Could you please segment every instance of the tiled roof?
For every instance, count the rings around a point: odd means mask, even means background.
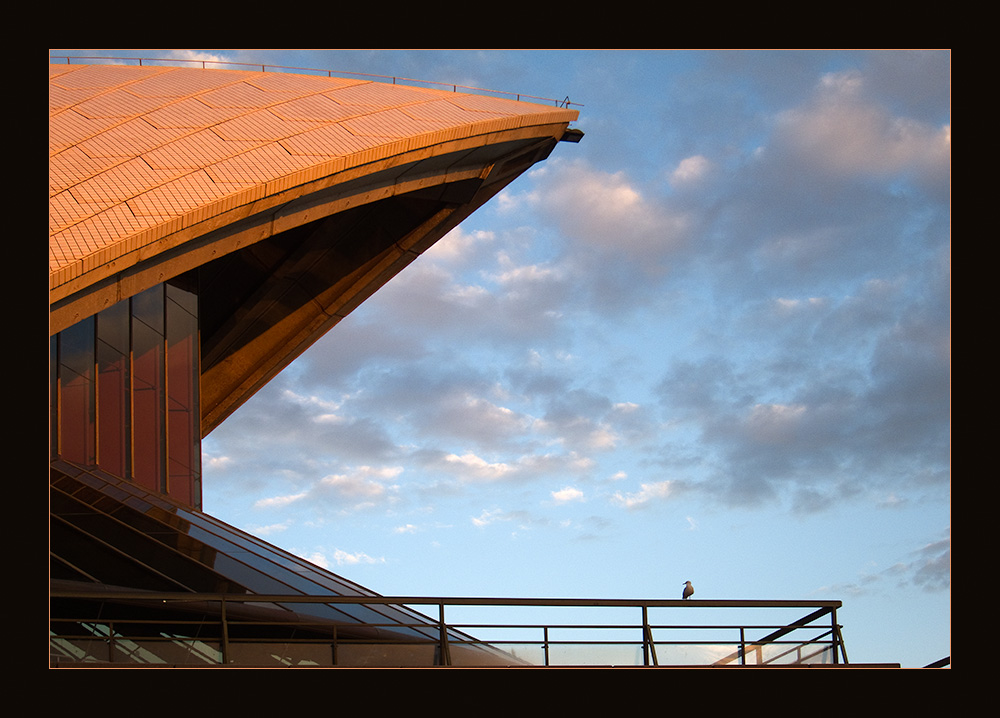
[[[54,287],[176,232],[277,191],[412,150],[504,130],[576,120],[577,111],[508,99],[344,78],[253,71],[111,65],[49,65],[50,287]]]

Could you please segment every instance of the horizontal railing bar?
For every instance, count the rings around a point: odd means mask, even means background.
[[[137,600],[156,600],[186,602],[221,601],[232,603],[317,603],[371,605],[393,605],[500,606],[607,607],[664,607],[707,608],[711,607],[730,608],[808,608],[831,609],[843,607],[840,600],[810,601],[806,600],[718,599],[689,600],[669,599],[620,599],[461,597],[367,596],[337,596],[262,594],[245,595],[241,594],[100,591],[84,592],[53,590],[48,594],[54,598],[79,598]]]
[[[637,630],[644,627],[639,623],[623,624],[472,624],[447,622],[447,626],[452,629],[462,631],[486,629],[511,630],[589,631]],[[299,628],[316,628],[329,629],[335,626],[404,629],[402,628],[429,630],[435,626],[417,623],[337,623],[290,620],[286,621],[251,621],[227,619],[227,624],[234,627],[245,626],[293,626]],[[113,624],[119,626],[155,624],[159,626],[191,626],[210,627],[218,624],[218,619],[193,621],[171,620],[128,619],[124,618],[104,619],[92,617],[52,617],[50,623],[82,623]],[[782,626],[766,626],[715,625],[708,624],[679,627],[661,626],[646,626],[652,631],[682,630],[692,630],[733,631],[742,628],[752,630],[765,630]],[[800,626],[796,630],[815,630],[817,626]],[[761,639],[747,639],[747,643],[758,643]],[[821,636],[830,635],[831,630],[827,629]],[[776,640],[770,640],[766,643],[781,643]]]
[[[641,647],[644,643],[640,641],[589,641],[569,642],[547,641],[526,642],[503,641],[484,643],[461,643],[462,646],[496,647],[504,646],[525,648],[530,647],[538,649],[544,646],[613,647]],[[113,641],[131,641],[137,643],[190,643],[194,641],[211,646],[222,643],[221,639],[216,637],[198,638],[199,639],[164,636],[141,636],[115,635]],[[298,638],[236,638],[230,637],[227,642],[231,645],[236,644],[276,644],[305,646],[314,645],[332,645],[332,641]],[[351,645],[366,646],[435,646],[434,642],[424,642],[397,640],[391,642],[359,639],[338,639],[337,644],[343,646]],[[687,641],[657,643],[658,648],[689,646],[734,646],[735,642]],[[64,640],[73,640],[112,641],[112,637],[86,636],[60,637]],[[805,657],[819,655],[832,648],[827,643],[824,648],[809,654]],[[794,652],[787,651],[769,660],[769,662]],[[788,645],[806,646],[819,644],[803,643]],[[748,649],[746,655],[752,655],[755,650]],[[454,646],[456,642],[449,642]]]
[[[632,629],[638,627],[642,627],[642,623],[604,624],[557,624],[553,623],[531,624],[507,623],[500,624],[490,623],[456,623],[448,622],[450,626],[465,628],[488,629],[501,629],[514,627],[524,629],[532,629],[547,628],[551,630],[560,629]],[[701,630],[705,629],[724,630],[738,630],[742,628],[748,630],[764,630],[785,628],[786,624],[689,624],[683,625],[661,624],[648,624],[644,627],[653,630]],[[816,629],[816,625],[809,624],[794,627],[794,630]],[[384,625],[382,624],[365,624],[369,625]]]

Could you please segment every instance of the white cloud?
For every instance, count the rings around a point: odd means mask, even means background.
[[[470,453],[461,456],[454,454],[450,454],[445,457],[446,461],[459,467],[463,476],[470,476],[475,479],[494,480],[504,477],[515,471],[515,467],[509,464],[501,462],[491,463],[480,457]]]
[[[518,265],[507,252],[501,252],[498,256],[498,262],[500,266],[500,272],[488,275],[491,279],[510,288],[516,289],[520,285],[528,283],[537,283],[557,281],[561,278],[559,270],[552,267],[535,264]]]
[[[438,262],[447,263],[453,263],[464,259],[481,245],[494,243],[496,237],[494,232],[482,230],[466,231],[461,225],[452,230],[425,252],[422,257]]]
[[[326,556],[322,553],[317,551],[313,552],[297,552],[293,550],[293,553],[310,562],[324,569],[330,569],[330,563]]]
[[[352,553],[339,549],[335,549],[331,558],[326,552],[318,550],[308,551],[301,551],[292,549],[292,553],[324,569],[330,569],[333,564],[341,566],[354,566],[362,564],[374,565],[386,563],[386,559],[381,557],[375,558],[363,552]]]
[[[550,183],[548,175],[538,197],[539,208],[560,224],[567,235],[596,249],[610,251],[634,260],[657,261],[684,242],[690,229],[690,219],[683,214],[671,212],[651,200],[622,172],[604,172],[593,169],[582,162],[554,163]]]
[[[560,490],[551,492],[551,495],[556,502],[560,503],[564,503],[583,500],[584,495],[583,492],[576,488],[568,486]]]
[[[696,155],[683,159],[671,174],[670,179],[671,184],[678,186],[696,182],[705,176],[711,168],[711,164],[707,158],[701,155]]]
[[[335,411],[339,410],[341,406],[340,402],[335,402],[315,396],[308,396],[296,393],[290,390],[285,389],[282,394],[283,399],[295,404],[313,409],[319,409],[321,412],[316,420],[333,415]]]
[[[166,53],[174,58],[186,60],[216,62],[226,63],[231,61],[231,58],[225,55],[189,50],[174,50]],[[200,66],[193,63],[189,66],[196,67]],[[213,67],[210,63],[207,67],[211,68]]]
[[[272,508],[281,508],[290,504],[300,501],[308,496],[308,492],[302,492],[297,494],[271,497],[258,500],[254,504],[255,508],[269,509]]]
[[[655,500],[664,499],[670,495],[673,482],[668,480],[649,484],[642,484],[638,492],[632,493],[616,492],[613,497],[614,502],[628,509],[640,508]]]
[[[505,520],[509,520],[509,518],[502,509],[494,509],[492,510],[483,510],[478,517],[473,517],[471,520],[474,525],[478,527],[484,527],[498,521]]]
[[[221,471],[232,465],[234,463],[231,457],[227,456],[210,456],[204,453],[203,452],[202,459],[203,469],[209,471]]]
[[[391,486],[387,486],[387,482],[392,480],[402,472],[402,467],[375,468],[362,465],[349,474],[336,474],[323,477],[317,486],[320,491],[331,489],[341,496],[352,498],[361,498],[370,499],[382,497]]]
[[[254,526],[247,529],[250,533],[261,536],[265,536],[283,532],[287,530],[292,523],[289,521],[272,524],[265,526]]]
[[[950,161],[950,125],[936,127],[906,117],[894,116],[883,106],[870,101],[864,93],[864,79],[856,73],[826,75],[821,81],[818,96],[812,103],[779,116],[779,138],[799,154],[809,159],[817,166],[839,174],[863,173],[878,176],[887,176],[900,172],[910,171],[939,173],[946,170]]]
[[[603,425],[596,428],[589,433],[587,445],[591,448],[596,449],[612,449],[616,446],[617,437],[616,433],[608,427]]]
[[[333,559],[338,565],[349,565],[385,563],[385,559],[372,557],[362,552],[350,553],[337,548],[334,552]]]

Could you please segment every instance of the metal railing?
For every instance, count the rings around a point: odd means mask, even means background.
[[[324,74],[328,77],[339,76],[349,76],[369,78],[380,81],[387,81],[391,84],[410,84],[420,86],[450,87],[454,93],[461,90],[476,94],[486,93],[513,98],[519,101],[530,101],[552,103],[557,107],[584,106],[579,103],[571,102],[568,96],[561,100],[511,92],[474,87],[456,84],[377,74],[328,70],[260,63],[249,63],[230,61],[176,58],[148,58],[91,56],[50,56],[50,63],[54,60],[65,60],[67,65],[75,61],[96,61],[137,63],[140,67],[144,63],[161,63],[171,66],[182,64],[200,64],[203,69],[207,69],[207,65],[233,67],[260,67],[261,72],[273,71]]]
[[[52,592],[53,601],[70,600],[51,616],[50,649],[54,665],[125,663],[151,665],[397,666],[522,667],[604,666],[609,667],[838,665],[848,662],[837,614],[841,601],[777,601],[383,597],[358,597],[153,593],[90,593]],[[335,606],[346,604],[403,609],[414,621],[358,624],[319,618],[301,603]],[[769,612],[798,616],[804,608],[810,613],[790,620],[757,622],[747,618]],[[240,617],[251,604],[276,609],[265,619]],[[719,622],[705,618],[720,613],[735,613],[738,620]],[[481,614],[496,612],[501,620],[484,622]],[[685,612],[696,620],[676,621]]]

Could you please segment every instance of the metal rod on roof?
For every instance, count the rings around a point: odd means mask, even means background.
[[[568,96],[562,101],[530,95],[525,95],[499,90],[463,86],[464,89],[479,93],[494,93],[516,97],[519,102],[523,97],[535,100],[553,101],[556,106],[568,107],[572,105],[583,107],[583,105],[570,102]],[[203,69],[207,69],[206,63],[213,63],[217,65],[237,65],[256,68],[255,64],[226,61],[204,60],[199,60],[144,58],[154,62],[172,62],[179,63],[188,62],[192,63],[201,62]],[[115,60],[138,61],[139,66],[143,65],[143,58],[104,57],[94,56],[50,56],[50,59],[64,58],[69,66],[72,59],[83,60]],[[447,85],[444,83],[406,78],[401,78],[344,71],[339,74],[359,75],[367,77],[380,77],[386,79],[391,79],[393,85],[397,84],[397,79],[434,85]],[[299,70],[311,72],[324,72],[320,69],[282,66],[261,64],[261,71],[266,72],[266,67],[271,67],[277,70]],[[326,70],[328,77],[332,77],[332,70]],[[457,92],[458,85],[454,84],[453,91]]]

